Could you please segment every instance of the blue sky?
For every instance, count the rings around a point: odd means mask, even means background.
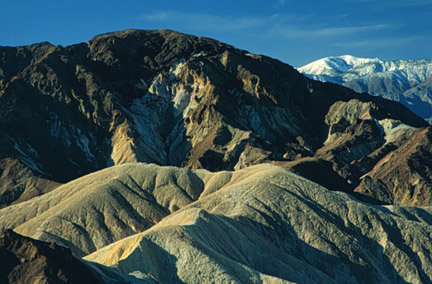
[[[195,0],[185,1],[91,0],[38,0],[0,0],[0,45],[5,46],[24,45],[44,41],[48,41],[54,44],[66,45],[87,41],[97,34],[131,28],[142,29],[170,29],[186,33],[214,38],[250,52],[268,55],[295,66],[300,66],[322,57],[349,54],[362,57],[378,57],[385,60],[400,59],[432,58],[432,0],[379,0],[339,0],[327,1],[308,0],[228,1],[224,0],[214,1]]]

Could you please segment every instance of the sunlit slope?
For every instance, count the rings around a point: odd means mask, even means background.
[[[44,241],[52,241],[70,247],[79,255],[85,255],[122,238],[149,228],[171,212],[188,204],[197,199],[204,188],[202,180],[192,171],[173,167],[159,167],[154,165],[136,164],[127,164],[103,170],[68,183],[49,193],[26,202],[0,210],[0,229],[14,228],[16,232]]]
[[[387,206],[372,206],[362,203],[343,193],[335,193],[279,167],[267,165],[258,165],[234,173],[229,184],[165,218],[152,228],[108,246],[84,258],[113,267],[124,273],[152,274],[163,283],[183,282],[188,283],[217,283],[233,281],[239,283],[402,283],[423,283],[431,281],[432,269],[431,253],[432,217],[430,208]],[[213,175],[213,181],[224,176]]]

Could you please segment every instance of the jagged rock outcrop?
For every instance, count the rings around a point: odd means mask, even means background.
[[[335,189],[351,192],[362,182],[360,178],[373,169],[377,161],[407,141],[401,138],[398,145],[388,143],[382,125],[388,120],[393,121],[389,125],[404,125],[418,129],[428,126],[424,121],[399,104],[364,94],[358,94],[346,88],[332,84],[325,84],[307,79],[290,66],[270,58],[249,53],[210,39],[186,35],[170,31],[150,31],[128,30],[98,36],[88,42],[67,47],[53,46],[47,43],[15,48],[0,48],[0,129],[0,158],[18,161],[30,170],[35,177],[63,183],[108,166],[132,162],[147,162],[191,168],[203,168],[213,171],[239,169],[255,164],[272,161],[295,164],[300,173],[317,182],[321,182],[320,173],[309,171],[303,165],[304,160],[312,159],[313,163],[339,180]],[[19,182],[26,185],[15,191],[28,196],[33,186],[24,179]],[[2,206],[21,200],[20,194],[15,194]],[[19,180],[12,172],[6,172],[5,180]],[[431,183],[424,183],[425,195],[430,195]],[[406,200],[395,196],[394,201]]]
[[[431,147],[432,143],[432,137],[431,128],[420,130],[413,130],[406,132],[409,137],[408,141],[398,148],[391,151],[378,161],[371,171],[361,178],[361,182],[355,191],[385,202],[391,204],[427,205],[432,203],[430,192],[430,184],[432,173],[429,167],[432,163]]]

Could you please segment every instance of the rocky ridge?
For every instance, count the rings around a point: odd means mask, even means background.
[[[134,162],[147,162],[195,169],[202,168],[213,171],[239,169],[258,163],[271,162],[288,167],[312,180],[332,189],[359,193],[378,202],[426,205],[430,203],[430,183],[429,164],[421,164],[417,156],[396,159],[407,178],[395,184],[375,173],[390,173],[384,160],[402,147],[409,148],[413,139],[428,126],[424,121],[399,104],[365,94],[359,94],[340,86],[322,83],[307,79],[290,66],[270,58],[249,53],[210,39],[186,35],[170,31],[150,31],[129,30],[98,36],[86,43],[63,47],[44,43],[23,47],[1,47],[0,122],[0,156],[7,169],[10,163],[23,166],[22,171],[1,171],[2,207],[48,191],[63,183],[108,166]],[[413,195],[406,194],[409,181],[420,179]],[[41,191],[31,179],[50,184]],[[424,147],[424,155],[428,155],[429,148]],[[370,173],[366,183],[362,179]],[[384,167],[382,171],[376,171],[377,167]]]

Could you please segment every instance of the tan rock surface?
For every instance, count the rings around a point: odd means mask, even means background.
[[[423,208],[392,206],[373,206],[360,202],[345,194],[332,192],[279,167],[267,165],[257,165],[231,174],[223,173],[212,175],[206,183],[225,185],[219,189],[165,218],[152,228],[108,246],[84,258],[116,268],[125,273],[137,272],[150,273],[164,283],[180,282],[189,283],[218,283],[223,282],[246,283],[423,283],[431,281],[432,269],[431,251],[432,221],[432,208]]]
[[[143,231],[153,225],[172,212],[190,203],[198,198],[204,188],[202,180],[194,173],[189,170],[172,167],[159,167],[154,165],[136,164],[127,164],[103,170],[68,183],[47,194],[19,204],[7,207],[0,211],[0,231],[10,228],[23,235],[46,241],[53,241],[71,248],[78,255],[82,256],[132,234]]]
[[[332,192],[281,167],[265,164],[253,166],[234,172],[227,171],[212,173],[205,170],[189,170],[172,167],[162,167],[151,164],[125,164],[99,171],[64,185],[42,196],[0,210],[0,225],[2,229],[12,228],[23,235],[68,246],[78,255],[90,254],[84,258],[117,270],[123,274],[145,279],[154,278],[163,283],[209,283],[213,282],[260,283],[423,283],[431,281],[432,269],[432,211],[431,207],[374,206],[363,203],[344,193]]]

